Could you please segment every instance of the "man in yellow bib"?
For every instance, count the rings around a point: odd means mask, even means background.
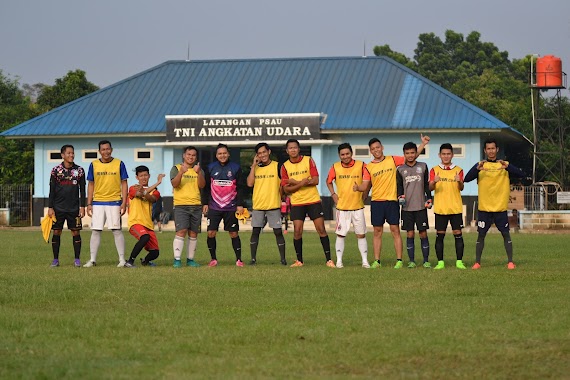
[[[337,209],[336,216],[336,227],[335,231],[337,236],[335,245],[336,255],[336,268],[343,268],[343,256],[345,245],[345,238],[352,223],[357,239],[357,243],[361,256],[363,268],[370,268],[367,256],[366,225],[364,210],[364,205],[363,194],[356,189],[363,181],[364,162],[352,159],[353,149],[349,143],[343,143],[338,146],[338,153],[341,161],[335,163],[329,171],[326,183]],[[334,181],[336,185],[336,193],[333,185]]]
[[[96,265],[96,259],[100,242],[100,235],[106,223],[113,234],[119,258],[118,267],[123,267],[125,263],[125,243],[122,231],[121,218],[126,212],[127,193],[128,187],[127,183],[128,175],[124,163],[120,160],[112,157],[112,146],[110,141],[103,140],[99,142],[99,153],[101,158],[93,161],[90,165],[87,177],[88,183],[87,214],[92,217],[91,225],[92,233],[90,243],[90,260],[82,267],[92,267]]]
[[[267,143],[263,142],[255,146],[255,154],[250,172],[247,178],[247,185],[253,188],[253,195],[252,199],[253,207],[251,224],[253,229],[250,240],[251,260],[251,265],[256,265],[257,261],[256,257],[260,234],[266,223],[272,228],[275,235],[276,241],[280,256],[282,265],[287,265],[285,254],[285,241],[282,230],[281,217],[281,182],[278,162],[271,160],[271,149]]]
[[[507,268],[511,270],[516,268],[513,258],[513,249],[510,234],[507,210],[510,194],[510,185],[509,174],[522,178],[526,176],[523,171],[506,161],[497,159],[497,155],[499,151],[496,140],[489,139],[484,142],[484,151],[487,158],[483,161],[476,163],[469,171],[465,177],[465,182],[469,182],[477,179],[478,187],[478,214],[477,218],[478,232],[478,237],[476,245],[476,261],[472,268],[476,270],[481,268],[481,258],[486,235],[493,222],[502,234],[508,261]]]
[[[307,215],[311,218],[319,235],[328,267],[335,268],[335,263],[331,260],[330,245],[330,241],[325,229],[324,220],[324,214],[320,196],[316,187],[319,182],[319,174],[315,164],[311,157],[301,155],[300,142],[295,139],[289,139],[286,144],[286,151],[289,156],[289,160],[284,163],[281,169],[281,184],[285,193],[291,194],[291,217],[294,227],[294,245],[297,257],[297,260],[293,263],[292,267],[299,267],[303,266],[302,238],[304,222]]]
[[[173,267],[178,268],[182,267],[181,258],[186,236],[187,234],[189,238],[187,248],[187,254],[186,265],[192,267],[199,267],[200,265],[194,260],[197,243],[197,237],[200,229],[202,217],[202,208],[201,191],[205,186],[205,175],[198,162],[198,150],[193,146],[186,146],[182,156],[183,162],[173,166],[170,172],[171,184],[173,188],[174,215],[176,232],[173,244],[174,260]]]
[[[453,147],[450,143],[445,143],[440,146],[439,156],[441,160],[441,164],[432,168],[430,172],[429,185],[429,190],[434,191],[434,202],[435,224],[437,236],[435,246],[438,263],[434,268],[436,270],[444,269],[445,265],[443,258],[444,256],[444,240],[448,223],[451,225],[455,243],[456,255],[456,267],[459,269],[467,269],[462,261],[464,250],[464,243],[462,235],[462,228],[464,227],[462,210],[463,206],[461,195],[464,185],[463,181],[464,175],[462,168],[452,163],[453,155]]]

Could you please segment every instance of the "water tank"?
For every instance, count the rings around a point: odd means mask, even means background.
[[[556,88],[563,87],[562,78],[562,63],[560,58],[550,55],[545,56],[537,58],[536,65],[536,83],[537,87]]]

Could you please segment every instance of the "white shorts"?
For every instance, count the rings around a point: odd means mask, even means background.
[[[103,230],[106,222],[107,222],[107,228],[111,230],[116,230],[122,228],[121,223],[121,207],[117,205],[92,205],[92,211],[91,230]]]
[[[338,235],[342,236],[346,236],[350,230],[351,222],[354,227],[355,234],[360,235],[364,235],[367,231],[365,219],[364,209],[360,209],[358,210],[347,211],[341,210],[337,210],[336,217],[337,222],[335,232]]]

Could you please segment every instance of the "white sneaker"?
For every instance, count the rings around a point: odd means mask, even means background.
[[[368,270],[370,268],[370,264],[367,262],[363,262],[362,265],[363,268],[367,268]]]
[[[87,267],[85,268],[96,266],[96,262],[89,260],[91,261],[89,261],[83,265],[83,267]]]
[[[125,260],[121,260],[117,266],[118,267],[124,267],[126,263],[126,262]]]
[[[338,267],[339,269],[344,267],[342,262],[337,262],[336,265],[337,269]]]

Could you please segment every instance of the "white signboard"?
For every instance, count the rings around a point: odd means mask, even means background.
[[[570,192],[559,192],[561,191],[557,192],[557,203],[560,204],[569,204],[570,202]]]

